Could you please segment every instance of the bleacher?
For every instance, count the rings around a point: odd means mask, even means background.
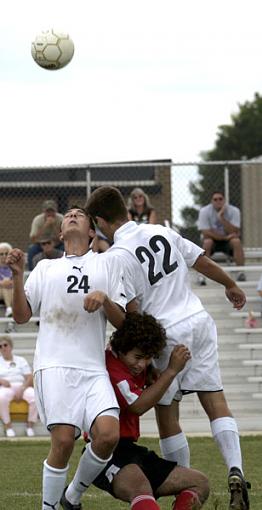
[[[197,273],[192,270],[190,274],[193,288],[202,301],[205,307],[211,314],[217,324],[220,364],[225,393],[231,410],[236,418],[240,432],[262,432],[262,320],[261,316],[262,300],[257,294],[256,289],[257,282],[262,273],[262,250],[252,250],[244,268],[247,280],[239,283],[247,295],[247,302],[243,310],[235,311],[226,299],[223,287],[207,279],[207,285],[201,288],[197,283]],[[32,364],[39,318],[34,316],[26,325],[15,325],[15,332],[5,333],[8,324],[12,326],[12,320],[4,318],[4,309],[0,305],[0,335],[6,334],[10,335],[14,343],[14,353],[25,356],[31,365]],[[210,432],[209,422],[199,403],[196,395],[192,394],[184,397],[180,407],[181,424],[186,433],[197,433],[201,434]],[[141,418],[141,432],[145,435],[157,435],[157,428],[153,409]],[[251,308],[259,323],[257,328],[245,328],[245,321]],[[20,422],[13,422],[17,435],[24,435],[24,424]],[[40,423],[35,427],[36,435],[48,435],[45,429]],[[233,265],[224,266],[233,276],[240,269]],[[0,435],[4,436],[2,426],[0,426]],[[108,327],[108,336],[112,329]]]

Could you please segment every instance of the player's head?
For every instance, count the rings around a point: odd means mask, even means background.
[[[114,223],[117,221],[127,221],[127,208],[125,203],[124,198],[121,193],[116,187],[110,186],[101,186],[92,193],[87,201],[85,208],[88,214],[93,218],[99,217],[105,220],[110,223]]]
[[[62,223],[61,228],[61,240],[66,240],[72,236],[72,234],[77,233],[87,239],[89,243],[95,234],[95,227],[92,219],[87,213],[85,209],[77,205],[73,205],[65,212]]]
[[[94,191],[90,196],[85,207],[87,213],[91,216],[98,227],[109,239],[113,238],[114,231],[122,224],[128,221],[127,212],[127,208],[123,197],[120,191],[116,188],[112,186],[101,186]]]
[[[126,354],[133,349],[138,348],[142,352],[144,356],[154,358],[158,357],[160,353],[166,344],[166,334],[165,330],[157,320],[152,315],[144,313],[142,314],[135,312],[128,312],[122,325],[118,330],[114,331],[110,339],[110,345],[115,353],[119,355],[121,353]]]

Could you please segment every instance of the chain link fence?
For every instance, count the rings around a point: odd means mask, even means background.
[[[26,251],[29,244],[29,235],[32,219],[42,212],[42,203],[48,199],[56,200],[59,213],[64,213],[67,208],[74,204],[84,205],[91,191],[103,184],[118,186],[127,201],[134,187],[141,187],[148,195],[153,207],[156,209],[158,222],[164,224],[173,226],[184,236],[199,244],[199,233],[197,229],[198,208],[209,203],[211,195],[214,191],[223,191],[228,202],[239,207],[242,214],[242,238],[245,247],[262,247],[262,210],[260,203],[262,196],[262,158],[249,161],[239,161],[175,163],[168,159],[164,160],[86,165],[74,165],[51,167],[21,168],[0,168],[0,194],[1,204],[0,227],[0,241],[5,241]]]

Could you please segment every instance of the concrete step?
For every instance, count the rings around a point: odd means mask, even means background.
[[[211,435],[210,428],[209,419],[205,416],[201,417],[194,417],[193,419],[190,417],[185,417],[181,418],[180,423],[184,432],[190,435],[198,435],[200,436],[204,434]],[[261,423],[262,418],[261,414],[254,414],[251,416],[244,416],[240,414],[235,414],[234,416],[237,422],[239,432],[244,434],[251,433],[261,433],[262,428]],[[141,428],[140,426],[142,436],[153,436],[158,437],[158,431],[156,421],[154,417],[150,418],[146,418],[145,415],[141,419]]]

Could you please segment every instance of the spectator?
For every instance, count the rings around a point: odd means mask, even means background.
[[[39,241],[42,251],[34,256],[33,259],[32,264],[33,262],[33,268],[35,267],[40,260],[47,259],[54,259],[59,258],[63,256],[63,251],[59,249],[55,248],[55,244],[54,241],[50,235],[47,235],[44,237]]]
[[[35,403],[35,398],[34,394],[32,373],[29,365],[25,357],[13,355],[13,344],[11,338],[6,336],[0,338],[0,416],[4,424],[5,432],[7,437],[15,437],[15,432],[11,423],[9,407],[12,400],[20,401],[21,400],[25,400],[29,405],[28,421],[26,427],[26,433],[28,437],[34,436],[34,431],[33,427],[38,419],[37,409]]]
[[[140,188],[135,188],[131,193],[128,202],[128,219],[134,221],[138,224],[144,223],[157,224],[156,211],[152,206],[149,199],[148,195]]]
[[[2,242],[0,245],[0,300],[3,300],[6,308],[5,313],[5,317],[12,317],[12,309],[13,289],[12,272],[6,263],[6,259],[9,252],[12,248],[10,244],[6,242]]]
[[[262,276],[261,276],[258,282],[257,287],[257,291],[260,297],[262,298]]]
[[[243,266],[244,264],[244,254],[240,238],[240,220],[241,222],[240,210],[236,207],[230,204],[226,204],[224,194],[219,191],[214,191],[211,198],[211,203],[201,208],[199,214],[198,227],[202,234],[203,238],[203,248],[207,256],[210,257],[214,252],[221,251],[229,255],[232,255],[236,265]],[[246,279],[244,272],[238,272],[237,281],[245,281]],[[199,281],[200,284],[205,285],[206,283],[202,277]]]
[[[28,253],[28,269],[31,271],[33,268],[33,257],[42,251],[40,241],[43,236],[51,236],[53,239],[55,248],[63,250],[63,244],[60,239],[60,235],[61,225],[63,219],[63,215],[57,212],[57,203],[53,200],[47,200],[43,202],[42,208],[43,212],[39,215],[35,216],[32,222],[30,234],[30,240],[33,244],[29,246]]]

